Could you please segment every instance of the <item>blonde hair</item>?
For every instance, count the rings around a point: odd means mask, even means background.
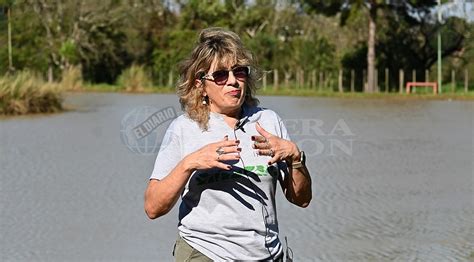
[[[218,61],[218,67],[223,67],[230,64],[247,65],[251,67],[251,72],[245,83],[245,97],[244,104],[251,106],[255,106],[259,103],[258,99],[254,97],[257,89],[256,82],[260,73],[257,68],[251,52],[245,48],[241,40],[237,34],[231,31],[221,28],[208,28],[201,31],[195,47],[187,59],[182,61],[179,68],[180,79],[177,85],[177,92],[181,107],[191,119],[197,122],[202,130],[208,130],[209,114],[209,106],[202,103],[203,99],[202,95],[203,91],[202,87],[203,83],[197,88],[195,82],[207,72],[208,72],[213,61]]]

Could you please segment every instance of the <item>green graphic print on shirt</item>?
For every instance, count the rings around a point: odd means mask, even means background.
[[[248,175],[256,175],[260,177],[264,177],[270,175],[274,175],[273,166],[268,167],[264,165],[258,165],[254,166],[246,166],[238,171],[222,171],[214,173],[201,173],[197,178],[196,176],[197,185],[204,185],[231,179],[233,180],[237,179],[241,177],[245,177]],[[242,170],[244,172],[238,172]]]

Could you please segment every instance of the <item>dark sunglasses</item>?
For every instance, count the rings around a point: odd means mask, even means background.
[[[215,82],[218,85],[224,85],[227,81],[229,76],[229,72],[232,71],[234,77],[238,79],[239,80],[245,80],[249,77],[250,73],[250,67],[248,66],[237,66],[230,70],[220,70],[216,71],[211,74],[207,74],[202,76],[200,79],[203,80],[207,80]]]

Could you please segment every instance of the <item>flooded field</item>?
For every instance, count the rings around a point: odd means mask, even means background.
[[[308,208],[302,209],[287,203],[280,190],[277,195],[281,239],[287,236],[296,261],[468,261],[474,259],[474,191],[473,187],[474,131],[474,101],[410,101],[318,98],[261,97],[261,105],[275,110],[284,119],[291,136],[308,155],[308,164],[313,180],[313,200]],[[163,133],[173,114],[181,114],[176,95],[69,94],[65,102],[75,110],[56,115],[0,119],[0,261],[173,261],[171,253],[177,233],[177,208],[155,221],[147,220],[143,210],[143,195]],[[151,114],[161,110],[168,113],[157,126],[153,126],[148,137],[140,141],[134,141],[130,130]]]

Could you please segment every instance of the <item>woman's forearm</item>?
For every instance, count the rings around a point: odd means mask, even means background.
[[[161,180],[151,179],[145,193],[145,212],[150,219],[155,219],[168,213],[176,203],[193,170],[185,158],[179,162],[175,168],[170,173],[170,174]]]
[[[289,176],[285,180],[285,195],[288,200],[292,203],[296,205],[304,208],[308,206],[312,198],[312,186],[311,177],[307,168],[304,164],[297,168],[293,168],[293,163],[298,162],[304,162],[303,158],[304,158],[303,152],[299,150],[298,146],[294,143],[290,141],[290,152],[285,160],[288,166]]]
[[[285,194],[287,199],[294,204],[304,208],[308,206],[312,198],[312,184],[310,175],[308,169],[304,166],[297,169],[290,168],[290,174],[286,182],[286,190]]]

